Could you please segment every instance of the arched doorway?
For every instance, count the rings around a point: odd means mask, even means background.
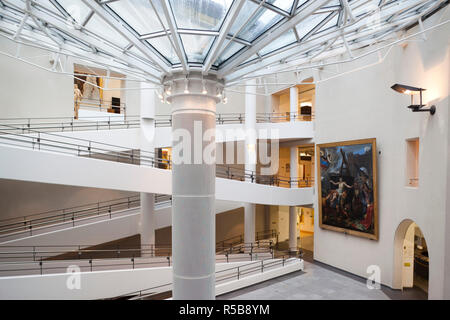
[[[402,289],[413,288],[421,290],[428,294],[429,262],[428,248],[423,234],[419,227],[414,221],[408,219],[403,221],[398,227],[395,235],[394,246],[394,276],[393,287],[397,289]]]

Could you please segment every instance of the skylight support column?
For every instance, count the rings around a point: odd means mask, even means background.
[[[154,124],[155,118],[155,90],[147,89],[154,86],[152,84],[141,82],[140,99],[140,151],[154,152],[154,136],[155,128]],[[149,245],[155,244],[155,222],[154,209],[155,195],[152,193],[140,193],[141,213],[140,224],[141,248],[145,250],[141,252],[141,255],[148,256],[151,254]]]
[[[218,96],[223,88],[223,84],[218,82],[214,75],[201,78],[201,73],[191,74],[187,78],[184,74],[178,73],[165,79],[164,83],[171,86],[171,95],[167,97],[167,101],[172,104],[172,137],[173,141],[172,188],[172,245],[173,267],[173,299],[193,299],[210,300],[215,299],[215,171],[215,130],[216,104],[219,100]],[[207,93],[203,93],[203,83]]]
[[[256,162],[257,158],[256,143],[256,88],[256,80],[252,80],[247,83],[245,98],[245,130],[246,134],[245,145],[245,180],[251,183],[255,182],[256,178]],[[244,242],[248,244],[255,242],[255,204],[249,203],[244,203]]]
[[[152,252],[150,251],[151,247],[155,242],[155,211],[154,213],[155,195],[152,193],[140,193],[141,218],[140,219],[140,242],[142,251],[141,252],[141,256],[151,256]]]

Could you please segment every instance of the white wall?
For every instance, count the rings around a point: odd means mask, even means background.
[[[73,92],[73,78],[65,75],[49,72],[9,57],[0,54],[0,97],[1,101],[0,108],[0,118],[15,117],[72,117],[74,113]],[[39,49],[23,46],[20,48],[20,56],[32,57],[31,61],[47,68],[51,68],[49,53]],[[2,37],[0,39],[0,46],[3,50],[15,56],[16,51],[16,44]],[[66,72],[73,72],[73,66],[70,62],[66,64],[67,67]]]
[[[426,34],[428,41],[408,41],[406,48],[395,46],[384,61],[361,70],[345,74],[330,80],[319,82],[316,87],[316,144],[373,137],[377,139],[378,161],[379,241],[373,241],[315,227],[314,254],[315,259],[361,276],[367,276],[366,268],[373,264],[381,267],[381,282],[389,286],[394,285],[394,234],[400,222],[408,218],[416,222],[422,231],[428,244],[430,257],[429,298],[448,298],[450,281],[448,273],[445,279],[446,294],[444,297],[444,270],[450,270],[450,264],[444,265],[444,257],[450,250],[449,229],[444,226],[450,213],[448,207],[448,173],[449,75],[449,61],[448,38],[450,26],[446,25]],[[399,83],[426,88],[423,100],[436,105],[437,111],[434,116],[424,113],[413,113],[405,107],[411,103],[409,97],[395,92],[389,88],[395,83]],[[419,188],[405,188],[406,139],[420,137],[419,172]],[[342,65],[340,71],[346,71],[376,62],[378,55],[372,55],[350,64]],[[424,22],[426,27],[436,23],[442,13],[440,12]],[[317,196],[315,202],[315,218],[318,222]],[[416,27],[409,32],[417,32]],[[448,19],[448,13],[443,19]],[[447,248],[445,242],[447,236]]]

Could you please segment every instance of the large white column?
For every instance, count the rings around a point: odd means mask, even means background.
[[[215,153],[215,123],[217,96],[217,88],[224,86],[213,76],[204,77],[199,73],[192,73],[188,76],[181,74],[175,74],[165,79],[164,83],[171,87],[171,95],[166,98],[172,105],[172,136],[173,140],[172,193],[172,244],[173,266],[173,299],[215,299],[215,159],[207,156]],[[201,137],[209,132],[214,134],[203,141]],[[204,88],[208,89],[206,94],[202,93]]]
[[[256,81],[252,80],[247,82],[250,86],[246,87],[245,102],[245,129],[246,133],[245,148],[245,169],[248,175],[251,171],[252,172],[256,173],[257,149],[256,142],[257,144],[256,135],[256,85],[255,87]],[[246,181],[252,178],[251,177],[247,177]]]
[[[254,243],[255,241],[255,214],[256,208],[255,204],[251,203],[244,203],[244,242],[249,244],[250,243]]]
[[[296,207],[290,205],[289,210],[289,250],[293,252],[297,251],[297,212]]]
[[[246,132],[245,149],[245,163],[246,181],[254,182],[256,178],[256,163],[257,159],[256,120],[256,81],[252,80],[246,83],[250,85],[246,87],[245,104],[245,128]],[[251,243],[255,242],[255,204],[249,203],[244,203],[244,243]],[[253,177],[248,176],[253,173]]]
[[[155,90],[148,89],[155,86],[151,84],[141,82],[140,99],[140,150],[147,152],[154,152],[154,134],[155,130],[154,126],[155,112]],[[140,225],[139,227],[141,239],[141,246],[144,245],[145,250],[142,255],[146,256],[151,253],[148,250],[150,245],[155,245],[155,230],[154,207],[154,194],[148,193],[141,193],[140,196],[141,210]]]
[[[289,209],[289,251],[297,251],[297,214],[296,207],[291,206]],[[290,147],[290,170],[291,188],[298,188],[298,183],[297,181],[298,177],[298,151],[297,147]],[[290,121],[295,121],[298,111],[298,89],[296,86],[290,88]]]
[[[144,250],[142,256],[146,256],[150,255],[150,251],[151,245],[155,244],[155,227],[154,204],[154,198],[155,198],[153,193],[141,193],[140,196],[141,212],[140,227],[141,245]]]
[[[295,121],[295,117],[297,116],[298,110],[298,88],[295,86],[290,88],[290,121]]]

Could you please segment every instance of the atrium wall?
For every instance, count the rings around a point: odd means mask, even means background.
[[[394,46],[383,62],[376,63],[386,50],[379,56],[375,54],[338,67],[344,75],[325,80],[336,67],[332,66],[320,72],[316,88],[316,135],[315,140],[316,144],[368,138],[376,138],[378,153],[378,180],[379,240],[375,241],[322,229],[316,223],[314,237],[314,259],[367,278],[366,267],[377,264],[381,269],[381,283],[398,289],[398,277],[394,271],[394,237],[398,226],[404,219],[410,219],[417,223],[424,235],[429,249],[430,262],[429,299],[450,298],[450,281],[448,273],[450,269],[450,243],[449,226],[450,212],[448,184],[449,180],[449,97],[449,59],[448,36],[450,32],[450,24],[426,33],[427,41],[422,41],[420,36],[402,45]],[[410,103],[410,97],[400,94],[389,88],[396,83],[427,88],[424,94],[425,103],[436,105],[437,111],[434,116],[424,113],[413,113],[407,107]],[[419,169],[419,186],[415,188],[405,186],[406,162],[406,140],[417,136],[420,140]],[[438,23],[442,13],[438,13],[424,22],[425,28]],[[315,199],[315,220],[319,222],[316,192]],[[408,33],[420,31],[415,26]],[[352,53],[357,57],[365,51]],[[449,18],[448,11],[441,21]],[[362,68],[354,72],[346,72],[358,68]]]
[[[1,113],[1,118],[26,117],[73,117],[74,112],[73,93],[73,78],[67,75],[49,72],[40,68],[23,62],[5,55],[0,55],[0,65],[1,75],[0,79]],[[15,43],[0,36],[0,43],[1,51],[14,56],[18,52],[20,52],[20,56],[25,57],[37,64],[46,68],[51,68],[52,64],[50,63],[51,55],[48,51],[22,45],[18,51]],[[62,58],[65,68],[65,72],[73,73],[73,64],[69,58]],[[67,63],[64,62],[68,59]]]

